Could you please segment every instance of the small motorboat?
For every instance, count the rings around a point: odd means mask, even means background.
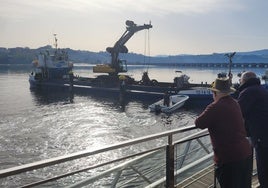
[[[185,95],[173,95],[169,96],[169,105],[164,105],[164,99],[162,99],[150,105],[149,106],[150,111],[153,112],[159,112],[170,113],[174,111],[183,106],[185,102],[189,99],[189,96]]]

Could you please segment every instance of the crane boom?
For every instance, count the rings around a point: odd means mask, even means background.
[[[126,72],[122,64],[123,63],[122,61],[118,59],[119,53],[128,53],[128,49],[125,45],[128,40],[137,32],[145,29],[149,29],[153,27],[152,26],[151,23],[142,25],[136,25],[133,21],[127,20],[126,23],[126,30],[116,43],[115,43],[113,47],[108,47],[107,46],[106,51],[111,54],[111,64],[109,65],[100,65],[92,68],[94,72],[99,72],[112,74],[116,74],[116,75],[120,72]]]

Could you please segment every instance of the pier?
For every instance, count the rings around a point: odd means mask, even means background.
[[[188,178],[176,185],[176,188],[214,188],[214,165],[211,165],[207,167]],[[256,171],[256,161],[254,160],[253,168],[254,170],[252,174],[252,188],[256,188],[259,186],[258,179]],[[220,188],[220,186],[216,181],[216,187],[218,187]]]
[[[212,67],[219,68],[224,67],[228,68],[229,64],[227,63],[177,63],[176,66],[181,67],[207,67],[214,68]],[[232,68],[268,68],[268,63],[233,63],[232,66]]]

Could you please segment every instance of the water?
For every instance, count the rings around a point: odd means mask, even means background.
[[[116,99],[99,98],[90,96],[74,95],[74,103],[70,103],[68,94],[60,93],[41,93],[30,91],[28,80],[29,67],[19,66],[2,66],[1,64],[0,69],[0,169],[3,169],[40,160],[67,154],[87,149],[97,149],[101,147],[122,141],[177,128],[187,125],[192,125],[195,119],[204,107],[203,106],[189,107],[183,107],[171,115],[161,114],[157,115],[148,111],[148,106],[151,102],[130,101],[123,110]],[[181,70],[191,77],[190,81],[195,83],[203,81],[209,83],[213,81],[218,73],[226,70],[205,69],[168,67],[149,67],[149,75],[151,79],[156,79],[160,81],[173,81],[174,76],[176,76],[175,70]],[[129,72],[135,79],[139,80],[145,67],[129,67]],[[75,67],[75,73],[84,76],[92,76],[92,71],[91,67],[86,67]],[[264,69],[254,69],[260,77],[264,73]],[[242,70],[234,69],[234,75]],[[233,80],[238,82],[238,77]]]

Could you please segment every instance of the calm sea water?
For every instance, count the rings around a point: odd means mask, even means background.
[[[123,110],[116,99],[99,98],[90,96],[75,95],[73,104],[69,102],[69,95],[62,93],[40,93],[29,90],[28,75],[30,71],[30,67],[25,67],[21,65],[5,66],[0,65],[0,169],[3,169],[40,160],[67,154],[87,149],[94,149],[122,141],[177,128],[187,125],[192,125],[195,119],[204,107],[203,106],[189,107],[183,107],[171,115],[161,114],[157,115],[148,111],[148,106],[151,102],[130,101]],[[172,81],[176,75],[175,70],[181,70],[186,74],[190,76],[190,81],[195,83],[203,81],[209,83],[213,81],[219,72],[225,72],[228,70],[222,69],[207,69],[167,67],[148,67],[149,75],[151,79],[156,79],[160,81]],[[74,72],[79,75],[84,76],[92,76],[92,71],[91,66],[76,66]],[[129,66],[129,74],[138,80],[141,79],[142,72],[148,69],[143,67],[133,67]],[[264,69],[254,69],[260,77],[264,73]],[[241,71],[240,69],[234,69],[234,75]],[[238,77],[233,80],[238,82]]]

